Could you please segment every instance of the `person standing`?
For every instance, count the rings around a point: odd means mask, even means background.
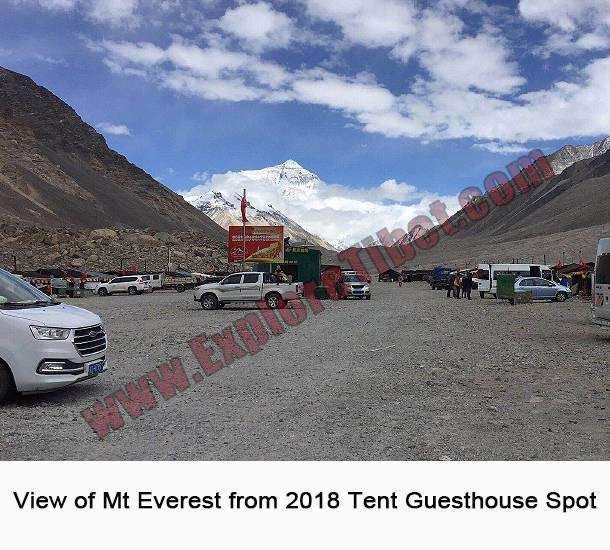
[[[463,296],[468,298],[466,299],[471,300],[471,295],[473,284],[472,272],[469,272],[462,282],[462,288]]]
[[[454,297],[458,299],[460,299],[461,286],[462,282],[462,278],[458,272],[456,275],[454,282]]]
[[[452,294],[454,288],[455,278],[456,276],[452,274],[449,274],[447,282],[447,298],[450,298]]]

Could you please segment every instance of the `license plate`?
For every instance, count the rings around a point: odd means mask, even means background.
[[[102,372],[103,372],[104,367],[106,362],[102,361],[101,361],[89,364],[88,370],[88,374],[91,375],[96,375]]]

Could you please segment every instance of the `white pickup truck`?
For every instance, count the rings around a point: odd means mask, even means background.
[[[195,288],[194,300],[201,303],[203,309],[214,310],[223,307],[226,303],[235,302],[257,302],[264,300],[269,308],[273,309],[285,307],[287,301],[295,296],[303,296],[303,284],[299,282],[290,284],[280,282],[274,274],[263,272],[243,272],[229,275],[217,283],[204,284]]]

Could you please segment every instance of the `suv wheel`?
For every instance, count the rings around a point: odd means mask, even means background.
[[[284,307],[285,303],[281,296],[277,293],[274,292],[269,294],[265,297],[265,301],[267,305],[270,309],[280,309]]]
[[[218,301],[217,297],[213,294],[205,294],[201,297],[200,301],[202,308],[206,310],[214,310],[218,308]]]
[[[109,294],[107,289],[105,288],[100,288],[98,291],[98,295],[103,297],[108,295]]]
[[[14,394],[15,388],[14,383],[11,372],[7,366],[0,361],[0,403],[3,402]]]
[[[138,291],[136,287],[131,286],[131,287],[128,288],[128,294],[133,296],[134,295],[138,294]]]
[[[556,296],[556,301],[559,302],[564,302],[567,298],[567,294],[564,292],[558,292]]]

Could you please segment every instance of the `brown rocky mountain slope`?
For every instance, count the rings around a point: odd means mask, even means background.
[[[52,227],[73,227],[96,228],[113,226],[137,229],[152,228],[158,231],[198,231],[213,239],[226,241],[226,232],[203,213],[186,202],[181,196],[162,185],[144,171],[131,163],[123,156],[108,148],[105,139],[93,128],[84,122],[73,109],[50,92],[27,77],[0,67],[0,215],[1,219]]]
[[[488,205],[489,213],[482,220],[472,222],[463,209],[450,218],[455,225],[463,224],[459,232],[451,236],[447,235],[438,227],[433,230],[439,234],[439,243],[428,251],[415,248],[417,254],[415,258],[400,265],[401,268],[428,267],[441,264],[465,267],[487,262],[509,263],[513,260],[555,263],[558,259],[577,263],[581,258],[594,262],[597,243],[600,237],[610,237],[610,150],[598,156],[576,162],[558,175],[544,179],[541,184],[524,194],[520,193],[514,181],[510,181],[516,197],[506,205],[496,207],[487,193],[480,199]],[[362,251],[360,257],[369,271],[375,274],[378,270],[369,254]],[[375,249],[380,251],[390,267],[395,266],[387,249],[379,246]]]

